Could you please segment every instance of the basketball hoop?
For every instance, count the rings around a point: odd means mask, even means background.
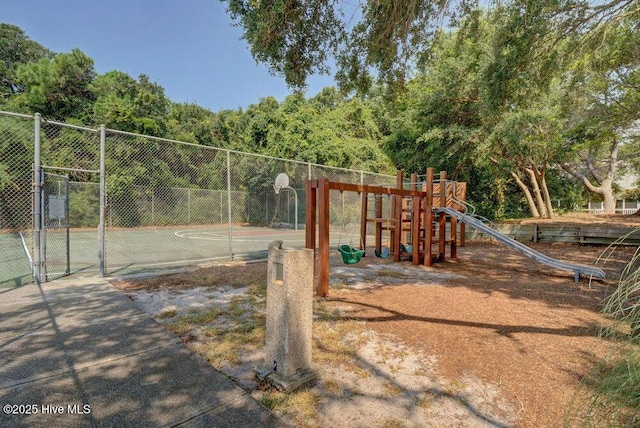
[[[279,194],[280,189],[289,187],[289,178],[286,173],[282,173],[278,174],[275,180],[274,188],[275,194]]]
[[[285,188],[293,191],[295,198],[295,213],[294,230],[297,231],[298,229],[298,198],[296,190],[289,186],[289,178],[286,173],[281,173],[277,175],[273,188],[274,187],[275,194],[279,194],[280,190]]]

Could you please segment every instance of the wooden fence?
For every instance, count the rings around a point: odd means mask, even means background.
[[[523,225],[517,224],[497,224],[497,229],[504,234],[520,242],[561,242],[590,245],[607,245],[620,240],[623,245],[640,245],[640,228],[599,225],[565,225],[527,224]],[[487,240],[490,239],[480,232],[467,227],[466,234],[466,240]]]

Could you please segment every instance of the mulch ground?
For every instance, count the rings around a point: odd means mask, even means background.
[[[490,243],[469,243],[458,251],[458,258],[434,265],[433,270],[461,276],[428,284],[389,285],[366,290],[357,290],[346,287],[330,289],[327,304],[350,308],[345,317],[366,322],[367,328],[396,337],[400,341],[437,358],[436,371],[450,379],[464,379],[466,375],[472,375],[497,385],[518,411],[518,426],[537,427],[553,427],[572,422],[567,410],[578,392],[581,379],[596,363],[614,349],[615,343],[598,337],[599,329],[612,323],[600,313],[607,294],[614,288],[622,270],[635,251],[635,247],[620,248],[606,263],[598,260],[606,247],[557,244],[530,244],[535,250],[564,261],[598,266],[605,270],[608,280],[591,282],[585,279],[575,284],[572,272],[555,271],[496,244]],[[366,257],[361,263],[392,263],[373,257]],[[332,255],[332,266],[341,265],[337,255]]]

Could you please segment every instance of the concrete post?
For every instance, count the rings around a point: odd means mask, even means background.
[[[267,278],[267,301],[265,363],[263,367],[256,367],[256,374],[260,380],[269,382],[282,391],[290,392],[315,380],[318,376],[311,368],[313,279],[314,255],[313,249],[296,249],[282,248],[282,241],[275,241],[269,244]]]

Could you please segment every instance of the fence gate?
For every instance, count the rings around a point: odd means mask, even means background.
[[[44,282],[56,279],[70,274],[70,250],[69,243],[70,239],[69,230],[69,178],[66,176],[43,172],[42,176],[41,199],[41,250],[41,276]]]

